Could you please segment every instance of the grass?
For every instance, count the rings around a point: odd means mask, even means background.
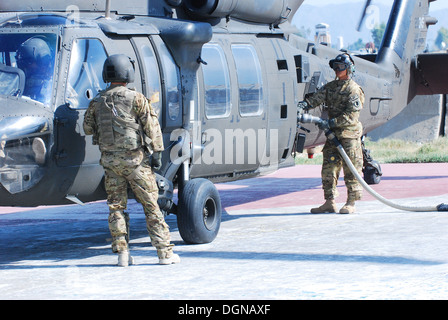
[[[431,142],[425,143],[420,143],[391,139],[382,139],[378,141],[372,141],[367,138],[365,142],[366,148],[370,150],[372,158],[380,163],[425,163],[448,162],[448,137],[441,137]],[[322,146],[316,148],[316,152],[313,159],[308,159],[306,151],[301,154],[297,154],[296,159],[296,164],[322,164],[322,154],[321,152]]]

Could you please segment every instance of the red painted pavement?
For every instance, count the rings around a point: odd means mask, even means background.
[[[320,175],[321,165],[298,165],[294,167],[281,169],[271,174],[260,177],[226,183],[216,185],[221,195],[223,210],[229,210],[256,209],[289,207],[305,205],[314,205],[323,203],[323,193]],[[394,199],[448,195],[448,163],[431,163],[427,164],[381,164],[383,174],[380,184],[370,186],[377,192],[387,199]],[[343,203],[346,199],[346,190],[343,180],[342,171],[338,186],[340,195],[335,201]],[[0,213],[10,213],[29,210],[33,210],[37,208],[0,207]],[[370,201],[375,199],[365,190],[363,200]],[[47,207],[37,207],[42,210]]]
[[[228,210],[257,209],[320,204],[324,202],[320,175],[321,165],[298,165],[297,166],[283,169],[268,175],[252,179],[238,181],[217,185],[221,195],[223,209]],[[428,163],[424,164],[381,164],[383,175],[380,183],[376,185],[370,185],[374,190],[387,199],[394,199],[448,195],[448,163]],[[340,194],[336,202],[346,202],[346,190],[343,179],[343,172],[341,171],[338,188]],[[364,191],[362,200],[368,201],[375,200],[368,192]]]

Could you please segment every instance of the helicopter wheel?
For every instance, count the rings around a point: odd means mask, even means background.
[[[216,188],[212,182],[206,179],[200,178],[188,181],[185,185],[179,197],[179,206],[177,216],[178,227],[181,236],[184,241],[191,244],[199,244],[212,242],[216,237],[220,228],[221,218],[221,202],[219,194]]]

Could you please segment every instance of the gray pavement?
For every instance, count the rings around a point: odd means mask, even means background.
[[[1,242],[3,247],[0,262],[0,299],[117,299],[123,296],[127,299],[448,299],[447,213],[409,213],[383,207],[376,202],[361,202],[358,208],[363,214],[347,215],[330,214],[314,215],[305,213],[308,207],[294,207],[278,210],[264,210],[260,209],[228,212],[224,217],[220,233],[213,243],[201,245],[185,245],[178,235],[174,216],[167,217],[177,251],[183,259],[179,265],[158,266],[155,250],[150,245],[144,226],[143,214],[136,208],[131,215],[132,223],[131,248],[137,264],[128,268],[113,267],[117,257],[110,252],[108,241],[109,236],[104,215],[97,212],[99,204],[88,206],[90,213],[68,212],[52,214],[41,212],[35,214],[33,220],[20,222],[2,218]],[[429,200],[439,202],[447,197],[437,197]]]
[[[357,206],[359,213],[351,215],[328,214],[314,215],[308,213],[310,205],[257,208],[257,200],[252,207],[227,207],[218,237],[212,243],[200,245],[185,245],[177,231],[176,218],[172,215],[167,217],[176,251],[182,259],[180,264],[161,267],[146,232],[143,212],[140,205],[131,200],[129,207],[131,218],[131,250],[137,264],[124,269],[115,266],[117,257],[110,250],[105,202],[90,203],[84,206],[69,206],[44,208],[0,214],[0,299],[198,299],[202,300],[315,299],[319,300],[336,299],[448,299],[448,212],[430,212],[420,213],[400,211],[386,206],[377,201],[360,201]],[[395,202],[411,205],[437,204],[448,201],[448,193],[432,197],[399,199]],[[248,181],[252,184],[263,183],[263,177]],[[224,194],[231,185],[227,185],[220,191]],[[322,193],[317,187],[314,192]]]

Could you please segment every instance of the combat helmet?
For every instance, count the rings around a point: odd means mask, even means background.
[[[103,78],[104,82],[121,82],[130,83],[134,82],[135,74],[135,70],[134,61],[126,55],[122,54],[116,54],[108,57],[105,62],[103,66]]]
[[[329,63],[330,67],[334,70],[342,71],[346,69],[348,70],[348,74],[353,74],[355,71],[355,66],[354,61],[351,56],[347,53],[343,53],[338,55],[335,59],[330,60]]]
[[[39,37],[32,37],[27,40],[21,44],[16,53],[17,67],[25,71],[32,65],[35,63],[38,66],[42,68],[49,66],[52,58],[52,54],[50,49],[47,43],[43,38]]]

